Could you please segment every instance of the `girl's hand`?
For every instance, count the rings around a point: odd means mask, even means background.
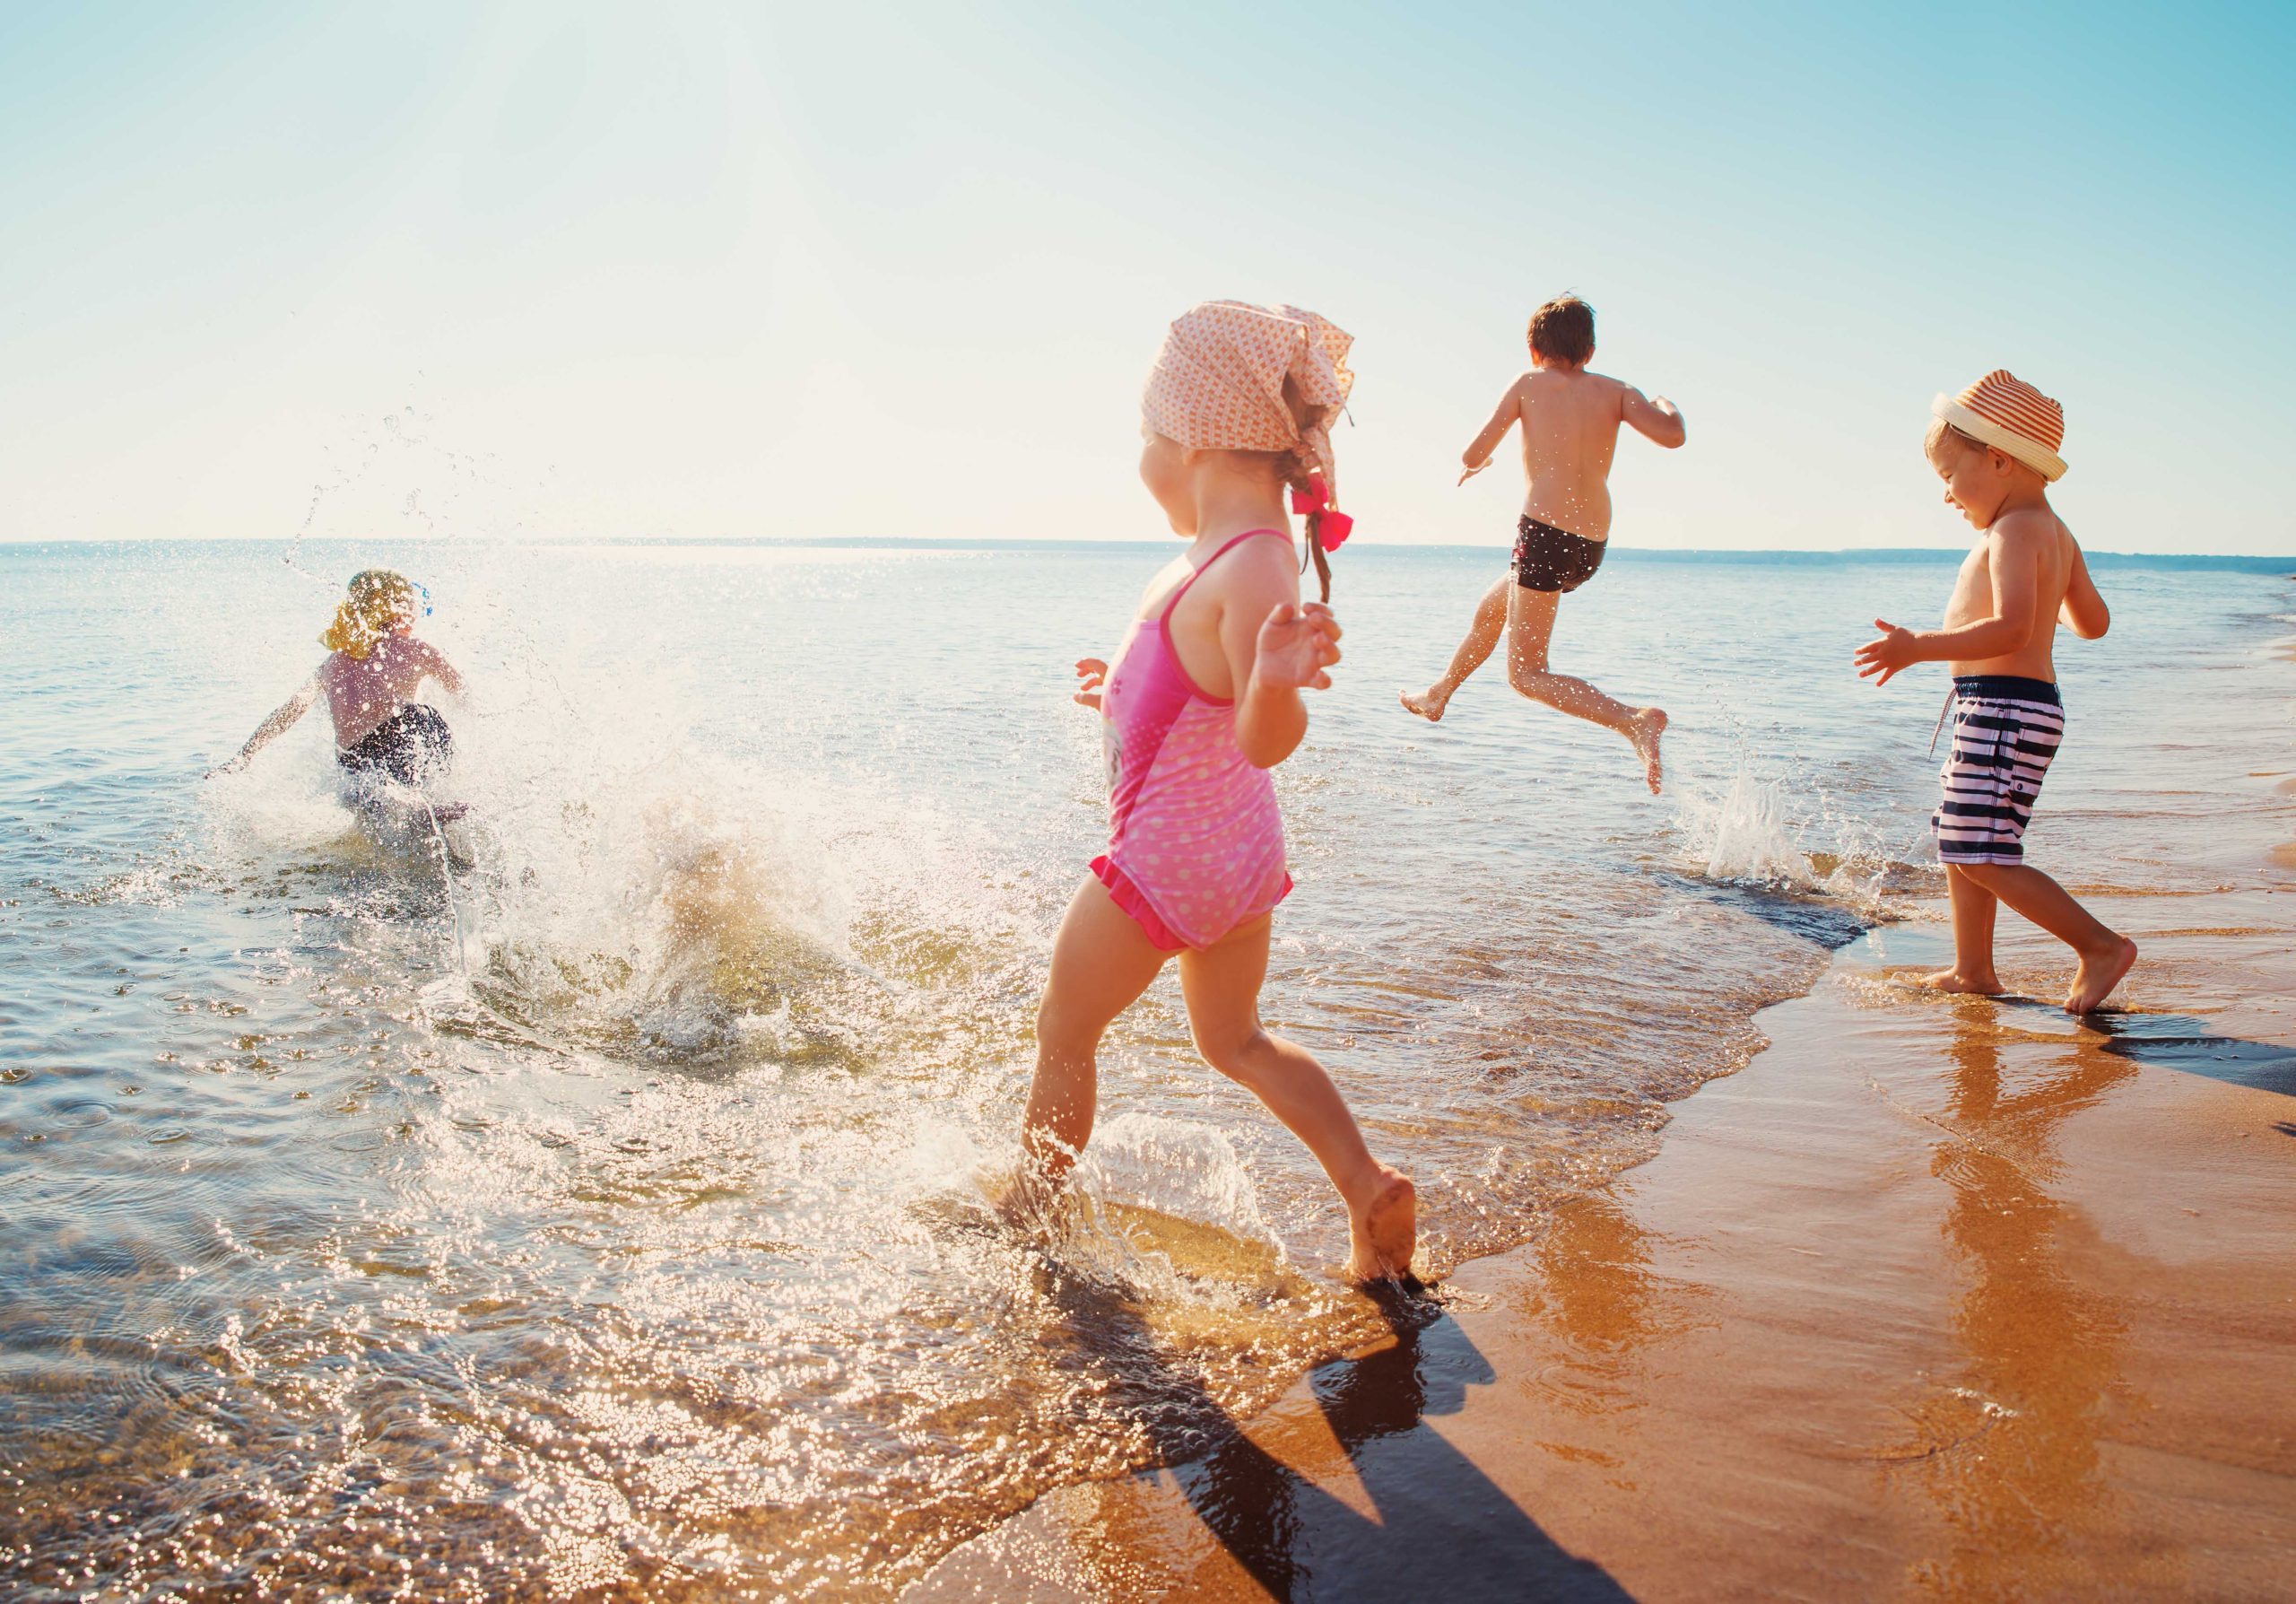
[[[1258,631],[1253,682],[1260,686],[1327,689],[1331,683],[1327,669],[1342,658],[1337,642],[1342,632],[1329,607],[1320,603],[1300,605],[1286,603],[1275,606]]]
[[[1489,466],[1491,459],[1486,458],[1483,461],[1465,466],[1457,482],[1457,485],[1463,485],[1472,477],[1480,473]]]
[[[1916,638],[1911,632],[1877,618],[1874,625],[1883,633],[1856,649],[1855,659],[1860,678],[1879,675],[1876,684],[1885,684],[1894,674],[1919,660]]]
[[[1076,661],[1075,672],[1083,683],[1072,697],[1079,704],[1097,710],[1101,707],[1102,689],[1109,669],[1107,663],[1101,659],[1088,658]]]

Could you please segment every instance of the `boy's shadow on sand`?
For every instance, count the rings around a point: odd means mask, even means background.
[[[1131,1305],[1110,1291],[1064,1276],[1053,1295],[1073,1334],[1109,1356],[1151,1395],[1139,1417],[1175,1483],[1207,1531],[1274,1599],[1394,1599],[1620,1600],[1631,1598],[1600,1565],[1566,1552],[1474,1462],[1422,1422],[1462,1408],[1469,1386],[1492,1384],[1496,1373],[1458,1325],[1427,1301],[1389,1294],[1378,1299],[1396,1342],[1360,1360],[1329,1362],[1310,1373],[1308,1384],[1377,1513],[1367,1518],[1255,1443],[1193,1376],[1152,1360],[1157,1374],[1141,1375],[1139,1360],[1158,1351]],[[1202,1451],[1206,1419],[1222,1440],[1208,1454]]]
[[[2035,1011],[2052,1023],[2065,1019],[2068,1029],[2092,1031],[2106,1039],[2093,1044],[2097,1050],[2145,1067],[2173,1069],[2289,1096],[2296,1096],[2296,1048],[2212,1033],[2202,1019],[2173,1015],[2104,1011],[2088,1016],[2075,1026],[2055,1004],[2020,996],[1995,999],[2002,1007],[2022,1013]]]

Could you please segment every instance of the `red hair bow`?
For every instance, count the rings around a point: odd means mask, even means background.
[[[1310,536],[1326,554],[1336,550],[1351,535],[1353,523],[1352,518],[1332,508],[1328,488],[1322,475],[1311,477],[1307,490],[1292,490],[1291,500],[1292,511],[1307,516]]]

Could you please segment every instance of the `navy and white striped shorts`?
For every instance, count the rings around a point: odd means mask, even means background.
[[[2008,676],[1961,676],[1954,680],[1951,754],[1941,772],[1943,800],[1932,821],[1940,859],[1946,863],[2014,865],[2022,862],[2022,838],[2044,777],[2063,737],[2064,716],[2057,689],[2050,681]]]

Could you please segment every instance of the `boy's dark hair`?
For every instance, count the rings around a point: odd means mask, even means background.
[[[1591,360],[1595,348],[1595,315],[1592,307],[1574,293],[1567,293],[1541,305],[1532,316],[1528,327],[1528,342],[1533,353],[1550,359],[1581,365]]]

